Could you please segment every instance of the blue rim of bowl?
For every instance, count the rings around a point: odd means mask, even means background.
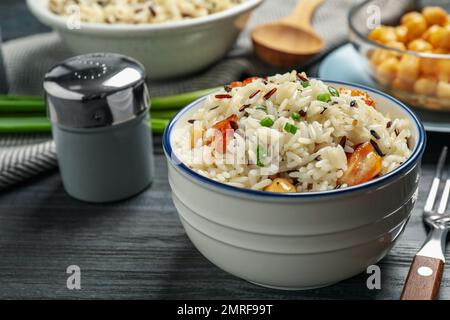
[[[346,194],[374,187],[381,185],[406,172],[420,160],[425,149],[426,141],[426,132],[422,124],[416,115],[403,103],[397,99],[379,90],[360,85],[347,82],[335,81],[315,78],[329,84],[343,85],[357,88],[377,94],[389,100],[404,110],[413,120],[418,132],[418,140],[409,158],[400,166],[391,172],[385,175],[359,185],[354,186],[341,189],[322,191],[298,193],[278,193],[241,188],[221,183],[201,175],[197,173],[181,162],[173,151],[170,142],[170,138],[172,130],[177,122],[182,116],[207,98],[207,96],[198,99],[186,106],[171,119],[164,131],[163,138],[163,148],[166,156],[173,165],[192,178],[198,181],[219,189],[222,189],[236,194],[258,196],[265,198],[312,198]]]

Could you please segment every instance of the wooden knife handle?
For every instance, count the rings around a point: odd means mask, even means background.
[[[444,262],[440,259],[439,259],[416,255],[414,258],[407,277],[400,299],[403,300],[432,300],[436,299],[438,294],[442,275],[444,267]]]

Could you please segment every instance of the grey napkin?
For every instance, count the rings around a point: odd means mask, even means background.
[[[226,58],[205,71],[185,78],[149,83],[150,93],[154,96],[166,95],[218,86],[240,78],[246,75],[265,75],[284,71],[272,68],[260,62],[252,53],[252,48],[249,34],[251,29],[256,25],[274,20],[288,14],[297,3],[297,0],[266,0],[253,14],[247,26]],[[42,77],[50,66],[71,56],[61,43],[56,33],[45,33],[18,39],[5,43],[2,48],[8,81],[9,93],[19,95],[42,95]],[[57,165],[55,150],[50,136],[24,135],[0,135],[0,189],[4,188],[56,167]],[[346,41],[347,35],[347,14],[351,6],[360,0],[327,0],[317,11],[314,17],[313,24],[318,33],[324,38],[326,46],[324,52],[313,59],[312,63],[318,61],[322,56]],[[300,70],[306,66],[299,66]]]

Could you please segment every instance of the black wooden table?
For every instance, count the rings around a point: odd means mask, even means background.
[[[34,179],[0,194],[0,298],[42,298],[183,299],[338,299],[398,299],[412,258],[420,247],[426,235],[421,218],[421,211],[434,171],[434,165],[442,145],[450,143],[450,135],[429,133],[427,149],[424,158],[419,200],[403,235],[388,256],[380,262],[382,284],[380,290],[368,290],[366,284],[367,274],[363,274],[329,287],[315,290],[291,292],[278,291],[258,287],[225,273],[206,260],[192,245],[184,232],[171,199],[166,163],[162,151],[160,137],[155,137],[156,161],[156,176],[152,187],[133,199],[109,205],[95,205],[83,203],[70,198],[64,191],[57,171]],[[1,0],[0,5],[0,25],[8,38],[33,32],[38,24],[23,9],[23,3],[10,0]],[[78,265],[81,269],[81,290],[68,290],[66,268],[70,265]],[[16,10],[23,13],[29,26],[4,20],[6,5],[9,12]],[[440,299],[450,299],[450,269],[446,267],[440,291]]]

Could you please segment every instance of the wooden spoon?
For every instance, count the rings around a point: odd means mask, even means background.
[[[311,19],[315,9],[325,0],[301,0],[291,15],[282,19],[266,24],[255,27],[252,32],[252,38],[256,54],[264,61],[274,66],[281,67],[290,67],[298,65],[304,62],[313,55],[321,51],[324,46],[322,39],[313,29],[311,25]]]

